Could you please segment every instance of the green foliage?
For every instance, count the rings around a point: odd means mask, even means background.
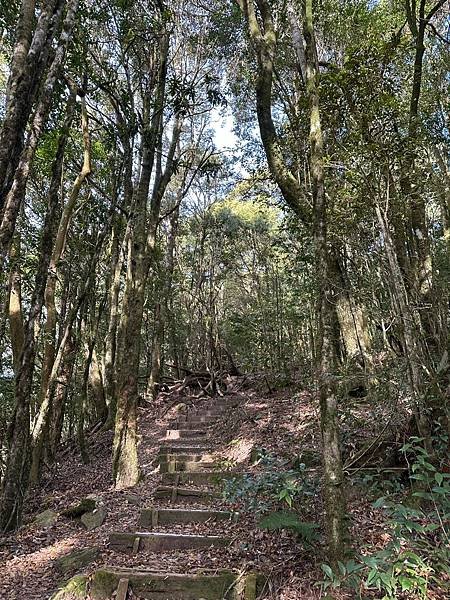
[[[319,526],[315,523],[311,522],[304,522],[299,519],[297,514],[293,512],[278,511],[269,513],[260,521],[259,525],[262,529],[273,530],[280,530],[287,529],[296,533],[302,542],[308,545],[319,538],[317,530]]]
[[[440,587],[445,586],[445,582],[427,559],[415,552],[407,551],[394,554],[390,546],[384,550],[368,556],[359,557],[358,561],[350,560],[344,563],[338,561],[338,568],[333,570],[330,565],[323,564],[322,568],[325,578],[321,585],[324,590],[331,588],[351,588],[355,590],[358,599],[365,598],[364,591],[381,592],[383,600],[397,600],[402,592],[409,592],[408,597],[423,600],[427,600],[430,584],[436,583]],[[450,553],[447,553],[447,561],[450,557]]]
[[[247,235],[253,232],[260,234],[264,233],[268,234],[272,232],[275,228],[278,215],[276,211],[272,208],[259,202],[252,200],[243,201],[234,197],[230,197],[220,203],[213,205],[211,211],[214,217],[217,227],[221,228],[225,234],[231,236],[234,234]]]
[[[333,570],[331,566],[327,564],[322,564],[321,568],[325,576],[325,580],[321,584],[323,590],[327,590],[329,588],[339,588],[345,586],[355,589],[359,589],[361,578],[361,573],[364,569],[364,565],[352,559],[344,563],[338,561],[338,570]]]
[[[180,303],[180,323],[176,326],[177,334],[186,338],[179,343],[189,352],[191,348],[197,353],[199,341],[203,343],[201,328],[208,329],[205,307],[214,299],[218,334],[225,347],[230,350],[235,362],[243,371],[267,369],[277,373],[288,373],[292,362],[299,362],[299,354],[296,350],[302,331],[306,325],[305,310],[309,306],[305,299],[309,293],[304,266],[292,252],[292,243],[285,229],[282,212],[268,201],[270,194],[256,176],[235,185],[223,200],[210,203],[204,211],[182,222],[180,234],[180,257],[181,275],[174,289],[177,296],[175,303]],[[220,175],[220,170],[211,172],[213,176]],[[192,298],[186,307],[186,297]],[[206,191],[209,184],[203,180]],[[216,295],[210,296],[213,289]]]
[[[235,460],[222,458],[217,461],[218,469],[220,471],[231,471],[232,469],[236,467],[236,462]]]
[[[418,506],[409,506],[404,502],[392,501],[385,497],[380,497],[373,506],[385,510],[391,539],[382,550],[362,555],[355,560],[338,564],[338,570],[332,568],[328,565],[321,565],[325,576],[322,589],[344,587],[352,587],[358,594],[357,598],[363,598],[363,590],[381,592],[385,600],[395,600],[404,592],[408,592],[408,598],[427,599],[430,586],[450,590],[448,583],[450,574],[450,474],[440,471],[431,463],[427,451],[421,445],[423,439],[414,437],[401,449],[412,458],[410,467],[413,484],[411,498]]]
[[[224,490],[224,497],[228,502],[241,505],[244,510],[262,514],[284,505],[291,508],[297,505],[300,500],[304,503],[315,495],[316,489],[306,472],[304,463],[293,469],[286,469],[284,462],[269,454],[260,458],[259,465],[262,469],[260,473],[249,474],[227,481]]]

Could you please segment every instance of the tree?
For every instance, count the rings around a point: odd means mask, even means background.
[[[313,201],[312,215],[309,208],[306,193],[286,164],[272,117],[272,85],[277,44],[277,36],[269,3],[262,0],[256,3],[259,13],[259,21],[252,1],[243,1],[239,3],[247,21],[249,33],[256,55],[258,66],[257,82],[255,86],[259,127],[269,167],[287,202],[303,222],[310,224],[313,220],[313,230],[318,294],[317,298],[316,363],[319,399],[320,399],[325,481],[325,492],[330,555],[334,561],[340,558],[344,549],[344,508],[341,490],[343,482],[342,465],[339,442],[339,431],[337,413],[337,399],[333,380],[335,371],[335,346],[332,307],[337,304],[336,290],[340,288],[335,282],[332,288],[329,281],[336,281],[336,268],[329,267],[336,260],[327,247],[327,220],[324,177],[323,152],[323,141],[320,117],[318,89],[318,63],[312,15],[312,4],[307,0],[305,5],[304,24],[306,87],[310,106],[311,182]]]

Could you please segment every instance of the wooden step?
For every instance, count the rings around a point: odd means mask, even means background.
[[[158,465],[162,462],[178,461],[179,462],[210,462],[214,460],[214,458],[211,454],[205,453],[163,453],[158,455],[157,459]]]
[[[201,446],[206,444],[209,438],[205,437],[201,438],[195,437],[191,438],[175,439],[161,438],[159,441],[161,445],[161,448],[169,447],[176,443],[178,447]]]
[[[197,430],[200,428],[198,427],[205,428],[210,427],[217,423],[217,419],[203,418],[204,419],[195,418],[197,419],[187,421],[186,419],[182,420],[183,421],[178,420],[170,423],[169,426],[170,429]]]
[[[168,429],[166,432],[166,438],[164,439],[171,440],[181,440],[187,438],[200,438],[207,435],[206,429],[197,429]]]
[[[209,471],[213,470],[217,468],[217,463],[213,461],[188,461],[178,460],[178,456],[170,460],[161,460],[159,463],[159,472],[163,474],[166,473],[176,473],[198,471]]]
[[[109,539],[109,546],[111,550],[126,552],[132,552],[136,553],[140,550],[151,552],[164,552],[176,550],[199,549],[206,549],[212,547],[224,547],[230,545],[230,539],[220,536],[187,535],[171,533],[133,532],[125,533],[115,532],[110,534]]]
[[[172,462],[189,462],[193,463],[198,462],[213,462],[213,456],[210,454],[202,454],[164,454],[158,455],[156,464],[164,464]]]
[[[214,499],[221,498],[219,494],[210,491],[200,490],[193,488],[189,488],[174,486],[160,486],[155,490],[154,497],[157,499],[167,498],[172,503],[178,502],[183,503],[207,503],[213,501]]]
[[[176,421],[180,424],[185,424],[190,425],[197,424],[210,424],[217,423],[219,419],[217,415],[190,415],[186,416],[179,417]]]
[[[226,408],[225,408],[217,407],[219,408],[214,408],[206,410],[197,410],[199,411],[192,410],[187,413],[188,418],[189,417],[221,417],[226,412]]]
[[[223,471],[213,471],[207,470],[203,471],[193,470],[184,470],[186,471],[178,472],[172,471],[163,473],[161,481],[163,485],[205,485],[223,485],[224,480],[240,477],[241,474]],[[199,463],[193,463],[190,467],[194,468],[199,466]]]
[[[195,420],[200,420],[200,422],[203,420],[207,421],[210,420],[216,421],[223,418],[227,413],[224,411],[208,411],[206,412],[197,412],[199,413],[192,412],[179,416],[178,420],[191,422]]]
[[[154,528],[160,525],[174,524],[179,523],[185,524],[196,523],[204,523],[210,521],[224,521],[233,519],[233,513],[226,511],[203,510],[195,509],[169,509],[147,508],[142,510],[139,521],[139,526]]]
[[[171,443],[160,447],[159,455],[175,455],[173,454],[188,455],[197,454],[201,455],[210,451],[212,446],[203,444],[202,445],[182,444],[175,444]]]
[[[255,600],[258,594],[260,594],[265,584],[265,579],[252,573],[243,576],[226,569],[217,569],[195,574],[187,574],[155,573],[143,570],[121,569],[107,566],[92,573],[90,584],[90,593],[93,600],[110,600],[117,590],[120,581],[128,581],[128,590],[132,592],[134,596],[146,600]]]

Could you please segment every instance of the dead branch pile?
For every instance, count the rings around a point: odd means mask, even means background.
[[[193,399],[198,399],[204,397],[212,397],[216,395],[223,395],[227,393],[230,382],[230,377],[228,373],[211,373],[207,371],[194,371],[187,369],[180,369],[186,374],[183,379],[176,380],[169,378],[165,378],[158,386],[158,395],[163,398],[170,397],[174,399],[178,399],[185,396],[188,396]]]

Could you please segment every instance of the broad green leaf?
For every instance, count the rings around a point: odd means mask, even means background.
[[[333,578],[333,572],[330,566],[326,564],[322,564],[321,567],[321,568],[327,577],[332,580]]]

